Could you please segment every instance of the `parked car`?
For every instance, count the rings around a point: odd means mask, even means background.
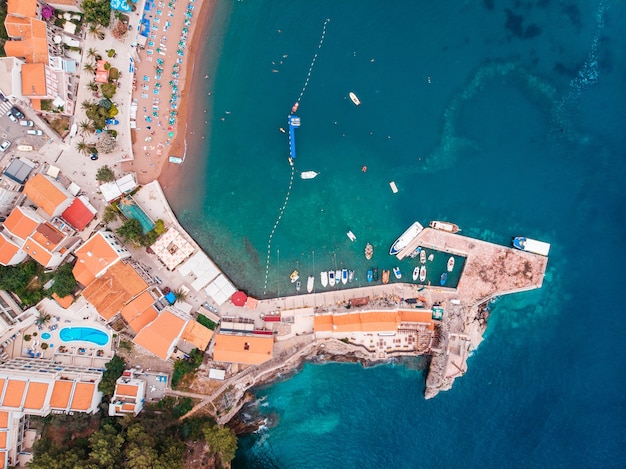
[[[17,123],[18,123],[18,120],[10,111],[7,115],[12,122]]]
[[[90,155],[90,159],[96,161],[94,160],[98,160],[98,154],[96,153],[94,153]]]
[[[24,115],[17,107],[13,106],[10,111],[10,113],[17,117],[19,119],[24,119],[25,117]]]
[[[7,140],[4,140],[0,145],[0,151],[4,152],[11,146],[11,142]]]
[[[43,134],[42,130],[36,129],[28,129],[27,132],[27,134],[31,135],[42,136]]]
[[[31,120],[20,120],[19,123],[22,126],[28,127],[32,127],[34,126],[34,122]]]

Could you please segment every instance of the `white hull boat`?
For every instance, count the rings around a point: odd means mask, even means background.
[[[314,171],[303,171],[305,172],[301,172],[300,175],[301,179],[312,179],[316,177],[319,173]]]
[[[413,274],[413,280],[416,281],[418,279],[419,275],[420,268],[417,265],[414,269]]]
[[[391,255],[395,255],[399,253],[411,243],[423,229],[423,227],[420,223],[416,221],[394,242],[390,249],[389,254]]]
[[[328,282],[329,286],[333,287],[335,284],[335,272],[333,271],[329,271],[328,274]]]
[[[322,287],[327,287],[329,279],[328,278],[328,272],[324,271],[323,270],[320,274],[320,279]]]
[[[314,276],[312,275],[310,275],[307,280],[307,292],[310,293],[313,291],[314,285]]]
[[[451,256],[448,261],[447,264],[447,270],[448,272],[452,272],[454,268],[455,262],[455,261],[454,257]]]
[[[348,283],[348,270],[346,269],[342,269],[341,274],[341,281],[344,285]]]
[[[419,281],[423,283],[426,279],[427,272],[426,267],[427,266],[422,265],[420,269]]]

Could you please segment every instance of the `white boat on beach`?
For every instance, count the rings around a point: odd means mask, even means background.
[[[427,271],[426,266],[422,265],[420,269],[419,281],[423,283],[426,279]]]
[[[341,281],[343,285],[347,284],[348,280],[348,270],[346,269],[342,269],[341,274]]]
[[[359,106],[361,103],[359,99],[354,92],[349,92],[349,96],[353,103],[357,106]]]
[[[328,274],[328,282],[329,286],[333,287],[334,286],[336,282],[335,275],[335,271],[329,271]]]
[[[447,271],[450,272],[454,269],[455,261],[454,257],[452,256],[451,256],[448,261],[447,264]]]
[[[313,291],[314,285],[314,277],[313,275],[309,275],[307,281],[307,292],[310,293]]]
[[[419,234],[423,230],[423,226],[418,222],[416,221],[393,243],[388,254],[395,255],[399,253],[411,243]]]
[[[416,266],[413,271],[413,273],[412,277],[414,281],[418,281],[417,280],[419,276],[420,267],[418,266]]]
[[[302,179],[312,179],[316,177],[319,173],[314,171],[304,171],[300,173],[301,180]]]
[[[322,287],[327,287],[329,279],[328,278],[328,272],[326,271],[322,271],[320,274],[320,279]]]

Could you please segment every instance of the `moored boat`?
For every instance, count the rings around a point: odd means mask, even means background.
[[[379,279],[379,269],[376,267],[374,267],[373,270],[373,279],[376,283]]]
[[[423,248],[420,252],[420,263],[424,264],[425,262],[426,264],[426,252]]]
[[[341,272],[341,281],[343,285],[347,284],[348,280],[348,270],[344,268]]]
[[[416,266],[413,271],[413,276],[412,274],[413,281],[415,281],[417,280],[419,276],[420,268],[419,266]]]
[[[448,261],[447,264],[447,270],[448,272],[452,272],[454,268],[455,262],[455,260],[453,256],[451,256]]]
[[[444,286],[447,280],[447,272],[446,274],[445,272],[441,274],[440,281],[440,285],[443,286]]]
[[[367,282],[370,283],[373,281],[373,271],[372,269],[368,269],[367,274]]]
[[[431,221],[429,225],[431,228],[452,233],[456,233],[460,231],[460,228],[456,224],[448,222],[442,221]]]
[[[352,231],[348,231],[347,234],[348,237],[353,243],[356,239],[356,237]]]
[[[336,282],[335,275],[335,271],[332,271],[332,270],[328,272],[328,283],[330,287],[334,286]]]
[[[382,282],[383,284],[387,284],[389,283],[390,271],[385,269],[382,272]]]
[[[301,289],[301,283],[302,282],[298,281],[296,283],[296,290],[298,293]]]
[[[310,275],[307,280],[307,292],[310,293],[313,291],[314,285],[314,276],[312,275]]]
[[[353,282],[354,278],[354,270],[349,270],[348,277],[348,281],[349,283]]]
[[[389,255],[396,255],[411,243],[419,233],[423,230],[423,226],[418,222],[416,221],[393,243],[389,251]]]
[[[290,274],[290,279],[291,283],[295,283],[299,278],[298,272],[299,271],[295,270]]]
[[[428,260],[430,261],[433,261],[434,259],[434,253],[432,253],[428,256]]]
[[[520,250],[529,252],[545,256],[548,256],[550,249],[550,244],[548,243],[524,237],[515,237],[513,240],[513,246]]]
[[[300,173],[301,180],[302,179],[312,179],[316,177],[319,173],[314,171],[304,171]]]
[[[327,287],[328,283],[328,272],[326,271],[322,271],[320,274],[320,280],[323,288]]]
[[[365,257],[368,261],[369,260],[372,258],[373,254],[373,245],[372,245],[369,243],[367,243],[365,249]]]
[[[401,271],[399,267],[397,266],[393,268],[393,272],[396,279],[401,279],[402,277]]]
[[[422,265],[420,269],[419,280],[420,282],[424,282],[426,279],[427,271],[426,266]]]
[[[349,92],[349,96],[353,103],[357,106],[359,106],[361,103],[359,99],[354,92]]]
[[[335,273],[335,281],[338,285],[341,280],[342,275],[341,270],[336,270]]]

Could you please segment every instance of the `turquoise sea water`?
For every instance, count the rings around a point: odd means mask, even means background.
[[[493,304],[487,338],[470,360],[468,373],[451,390],[430,401],[423,401],[424,375],[413,367],[385,365],[365,370],[357,365],[308,365],[291,379],[257,391],[263,401],[257,410],[271,417],[271,427],[241,440],[235,467],[622,467],[626,460],[625,309],[620,293],[624,280],[625,195],[624,126],[626,119],[624,37],[626,4],[617,0],[425,2],[329,1],[222,2],[218,7],[204,57],[196,62],[195,115],[189,126],[188,159],[181,169],[184,183],[171,202],[182,223],[238,286],[257,296],[294,293],[287,277],[295,267],[303,275],[333,268],[354,268],[361,283],[370,264],[386,269],[395,265],[387,253],[390,244],[414,220],[444,219],[460,224],[465,235],[504,244],[519,234],[553,243],[543,290],[502,298]],[[297,130],[296,174],[283,214],[271,240],[269,274],[265,284],[268,239],[284,204],[291,177],[286,136],[278,131],[300,93],[315,52],[319,54],[298,110],[303,126]],[[372,264],[362,257],[366,241],[376,246]],[[300,180],[298,171],[319,171],[314,180]],[[346,97],[353,90],[363,103],[358,108]],[[318,50],[323,22],[328,18],[325,40]],[[393,195],[388,185],[393,179],[400,191]],[[345,235],[350,229],[358,236],[354,244]],[[399,264],[409,276],[410,264]]]

